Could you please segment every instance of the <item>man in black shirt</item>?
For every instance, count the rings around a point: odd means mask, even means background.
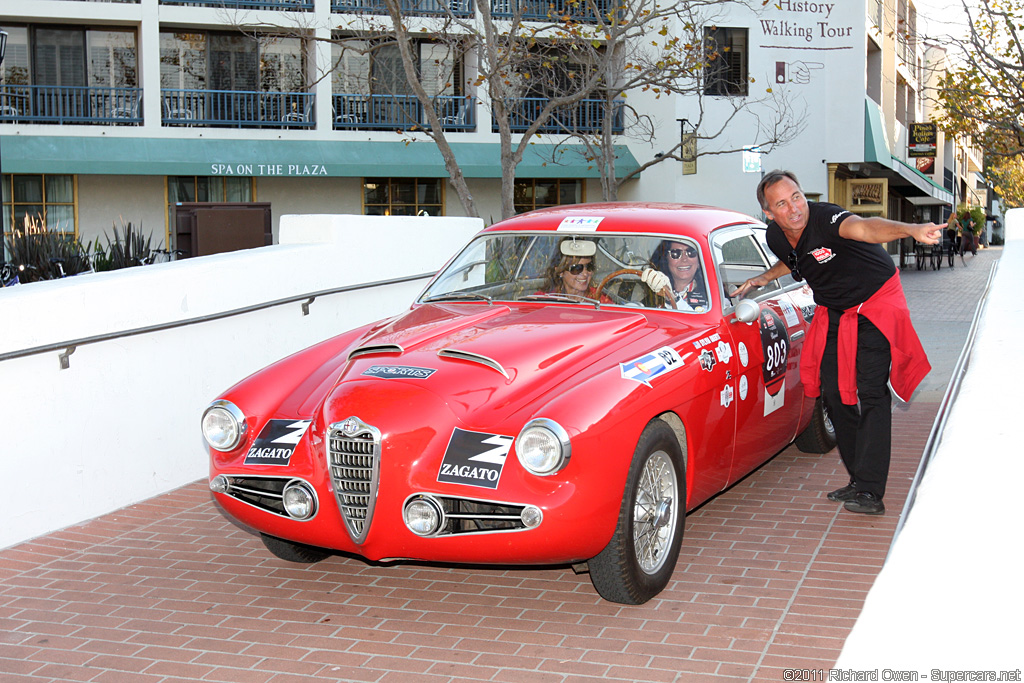
[[[820,308],[812,323],[801,364],[801,373],[808,397],[821,394],[835,428],[840,456],[850,475],[850,484],[828,494],[828,499],[842,503],[848,511],[881,515],[891,449],[891,411],[890,380],[898,396],[906,400],[930,367],[910,322],[896,268],[881,244],[908,236],[926,244],[938,243],[941,227],[934,224],[907,224],[877,217],[861,218],[834,204],[807,202],[794,173],[776,170],[766,174],[758,186],[757,198],[770,221],[767,232],[768,245],[780,260],[768,271],[748,280],[731,294],[737,298],[788,273],[809,283]]]

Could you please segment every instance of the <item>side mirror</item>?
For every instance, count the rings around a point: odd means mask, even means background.
[[[735,316],[738,321],[746,323],[751,323],[757,320],[760,315],[760,305],[753,300],[748,298],[743,298],[735,305]]]

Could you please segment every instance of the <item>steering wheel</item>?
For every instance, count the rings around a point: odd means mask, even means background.
[[[603,279],[597,287],[596,290],[599,296],[613,279],[626,275],[642,276],[643,271],[635,269],[621,269],[612,272]],[[671,291],[669,286],[666,285],[661,291],[654,294],[666,300],[672,309],[677,309],[675,298]]]

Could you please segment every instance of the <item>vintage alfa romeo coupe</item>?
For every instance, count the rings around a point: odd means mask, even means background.
[[[411,559],[449,563],[586,564],[597,592],[609,601],[643,604],[667,586],[677,561],[686,513],[743,477],[793,441],[806,451],[825,452],[835,444],[831,425],[819,402],[805,397],[799,378],[799,356],[814,306],[809,289],[787,277],[738,302],[728,297],[734,286],[771,266],[762,223],[737,212],[687,205],[609,203],[540,210],[499,222],[481,232],[439,272],[407,312],[332,338],[271,365],[228,390],[205,410],[201,426],[211,453],[211,489],[226,512],[259,532],[269,551],[286,560],[314,563],[336,550],[376,561]],[[644,270],[670,271],[666,258],[691,259],[685,297],[674,292],[676,279],[655,293]],[[582,294],[561,285],[573,275],[587,286]]]

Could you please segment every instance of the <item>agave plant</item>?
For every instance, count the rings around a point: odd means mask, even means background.
[[[94,253],[93,262],[96,270],[112,270],[141,265],[150,262],[152,250],[151,245],[152,234],[146,236],[130,222],[124,223],[123,218],[120,230],[117,225],[113,226],[114,238],[112,242],[108,235],[104,234],[107,246],[104,251],[97,242],[94,246]]]
[[[44,217],[38,215],[34,217],[26,215],[22,229],[15,228],[5,240],[11,263],[20,268],[20,282],[29,282],[59,278],[90,271],[91,267],[89,256],[76,236],[48,230]]]

